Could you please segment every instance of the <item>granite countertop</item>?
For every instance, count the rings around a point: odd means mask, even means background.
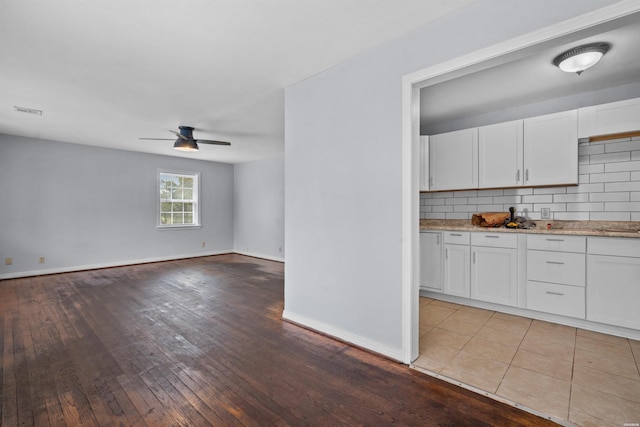
[[[557,221],[547,220],[531,221],[537,225],[529,229],[509,229],[502,227],[482,227],[473,225],[469,220],[420,219],[420,230],[434,230],[490,232],[544,234],[582,235],[589,236],[621,237],[636,238],[640,238],[640,221]]]

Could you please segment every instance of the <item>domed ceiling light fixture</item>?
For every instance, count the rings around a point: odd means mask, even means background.
[[[573,48],[559,55],[553,60],[553,64],[560,68],[562,71],[569,72],[574,72],[579,75],[587,69],[595,65],[607,52],[612,46],[608,43],[592,43]]]

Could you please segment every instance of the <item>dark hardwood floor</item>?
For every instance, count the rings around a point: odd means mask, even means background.
[[[0,281],[1,426],[112,426],[301,425],[324,426],[353,425],[424,425],[459,426],[552,425],[550,422],[425,375],[394,362],[282,321],[283,299],[283,264],[237,255],[224,255],[176,261]]]

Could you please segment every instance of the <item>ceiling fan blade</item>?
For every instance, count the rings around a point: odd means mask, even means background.
[[[221,145],[228,146],[232,144],[230,142],[211,140],[202,140],[198,139],[197,141],[196,139],[196,143],[200,143],[216,145]]]
[[[173,133],[179,137],[179,138],[184,140],[188,140],[190,139],[178,132],[173,130],[169,130],[169,132]]]
[[[141,137],[138,139],[143,140],[154,140],[173,141],[176,139],[170,138],[149,138]]]

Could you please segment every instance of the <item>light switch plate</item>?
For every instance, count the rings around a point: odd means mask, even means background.
[[[544,219],[550,219],[550,208],[541,208],[541,218]]]

